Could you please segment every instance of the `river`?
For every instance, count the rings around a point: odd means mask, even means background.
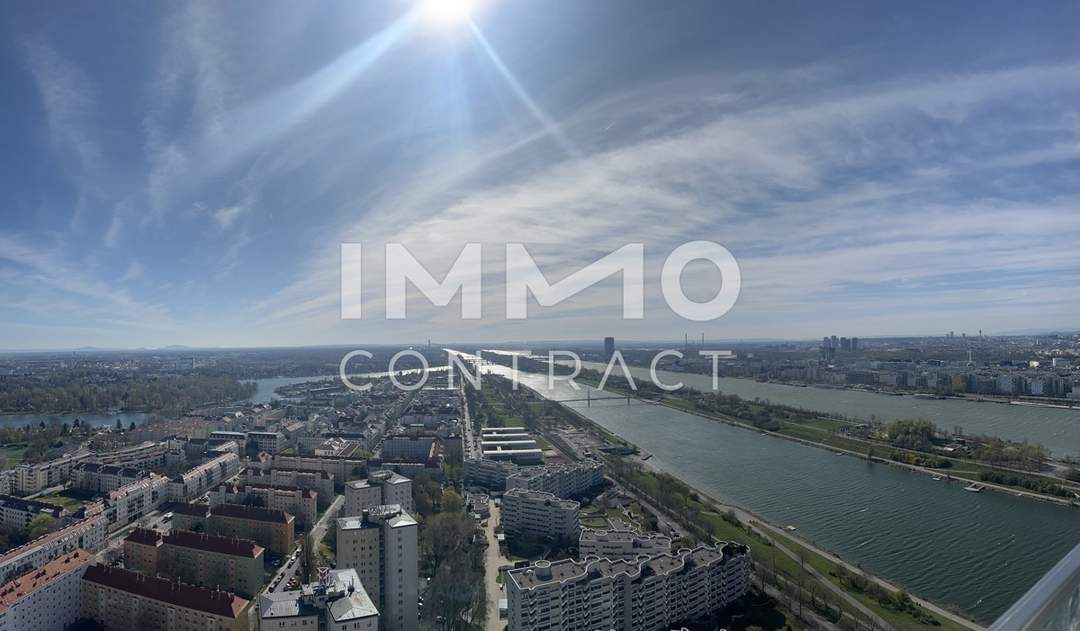
[[[758,398],[772,402],[830,414],[865,419],[873,417],[886,421],[900,419],[923,418],[948,431],[959,425],[967,434],[986,434],[1017,441],[1029,440],[1047,447],[1056,456],[1080,456],[1080,411],[953,399],[917,399],[909,395],[898,396],[853,390],[795,386],[776,383],[763,383],[748,379],[720,377],[717,385],[721,392],[749,399]],[[712,376],[659,370],[658,375],[663,383],[672,384],[680,382],[702,391],[712,391]],[[648,368],[631,367],[635,379],[649,379]],[[583,367],[602,372],[606,367],[602,363],[582,362]],[[623,375],[617,366],[612,371],[613,378]]]
[[[269,403],[274,399],[288,399],[274,393],[278,387],[300,383],[332,379],[336,381],[340,378],[338,374],[302,377],[277,377],[256,379],[247,381],[256,385],[256,391],[248,400],[255,404]],[[379,378],[388,377],[391,373],[385,372],[375,372],[361,373],[349,376],[356,379],[365,378]],[[404,369],[395,371],[396,375],[400,376],[418,373],[420,369]],[[428,373],[433,373],[445,370],[445,367],[432,366]]]
[[[583,403],[569,403],[586,417],[654,455],[649,461],[715,498],[754,511],[776,525],[795,525],[801,535],[878,575],[938,604],[952,605],[985,624],[992,622],[1080,540],[1080,510],[990,492],[976,493],[964,492],[960,483],[937,482],[926,476],[766,435],[656,405],[608,401],[585,407]],[[521,383],[554,400],[584,397],[561,381],[548,391],[545,375],[521,374]],[[490,371],[508,376],[509,368],[489,366]],[[674,375],[691,384],[690,375]]]

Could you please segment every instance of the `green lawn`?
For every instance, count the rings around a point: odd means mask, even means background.
[[[74,496],[66,491],[62,492],[40,497],[40,501],[60,506],[70,512],[78,511],[86,502]]]
[[[16,444],[0,447],[0,464],[7,468],[12,468],[23,461],[25,452],[27,448],[27,444]]]

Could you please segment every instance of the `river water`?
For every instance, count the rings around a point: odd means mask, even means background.
[[[719,391],[749,399],[759,398],[773,403],[793,406],[835,415],[842,415],[864,419],[875,417],[882,420],[921,418],[929,420],[944,430],[951,431],[958,425],[968,434],[985,434],[1018,441],[1027,440],[1044,445],[1056,456],[1080,456],[1080,410],[1072,410],[969,401],[957,399],[927,400],[853,390],[794,386],[775,383],[761,383],[754,380],[722,377],[718,379]],[[682,382],[688,386],[706,392],[712,390],[712,377],[708,375],[681,373],[659,370],[658,375],[665,384]],[[637,380],[649,380],[649,369],[632,367],[631,372]],[[582,362],[583,367],[603,372],[604,363]],[[617,365],[612,372],[613,377],[623,376]]]
[[[878,575],[938,604],[955,606],[983,623],[991,622],[1080,540],[1080,511],[993,492],[972,493],[963,491],[961,483],[949,483],[882,464],[874,464],[659,406],[641,403],[611,402],[569,403],[581,414],[654,455],[650,461],[718,500],[750,509],[776,525],[795,525],[801,535]],[[521,374],[521,383],[552,399],[576,399],[585,395],[558,381],[550,391],[543,375]],[[491,365],[489,371],[508,376],[510,369]],[[691,375],[674,375],[691,384]],[[975,407],[999,407],[972,403]]]

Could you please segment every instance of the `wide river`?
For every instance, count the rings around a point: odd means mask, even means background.
[[[937,603],[955,606],[983,623],[990,623],[1080,540],[1080,510],[989,492],[965,493],[960,483],[949,483],[882,464],[875,464],[663,407],[637,402],[593,402],[590,408],[581,403],[569,403],[581,414],[654,455],[649,461],[721,501],[752,510],[776,525],[796,525],[800,534],[836,554]],[[521,374],[521,383],[554,400],[581,398],[584,394],[559,381],[549,391],[545,375]],[[508,376],[508,368],[489,366],[489,371]],[[970,403],[975,407],[991,409],[1011,407]],[[673,375],[691,384],[691,375]]]
[[[958,425],[968,434],[985,434],[1018,441],[1026,440],[1044,445],[1056,456],[1080,456],[1080,410],[1073,410],[970,401],[958,399],[922,400],[909,395],[898,396],[853,390],[804,387],[742,379],[720,377],[717,382],[719,391],[749,399],[758,398],[772,402],[830,414],[866,419],[873,417],[884,421],[912,418],[923,418],[931,421],[941,428],[950,431]],[[683,383],[695,389],[708,392],[712,390],[712,376],[706,375],[661,371],[657,374],[665,384]],[[632,367],[631,371],[636,380],[649,380],[649,369]],[[583,367],[603,372],[605,365],[593,362],[582,362]],[[613,377],[622,376],[617,366],[612,373]]]

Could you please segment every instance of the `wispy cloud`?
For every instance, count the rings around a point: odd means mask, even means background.
[[[948,299],[950,288],[932,282],[948,273],[991,274],[1001,271],[1055,274],[1080,267],[1080,255],[1073,246],[1080,224],[1064,217],[1078,198],[1028,202],[1011,199],[992,185],[971,186],[970,178],[992,178],[996,169],[1036,166],[1070,159],[1072,144],[1061,139],[1049,147],[1024,147],[982,136],[985,124],[1017,129],[1068,112],[1080,88],[1076,63],[1011,69],[967,76],[824,89],[776,104],[737,98],[712,98],[729,105],[678,130],[597,151],[579,159],[554,159],[551,165],[516,173],[507,181],[472,186],[449,205],[439,205],[440,186],[425,199],[422,180],[359,222],[339,228],[338,241],[363,240],[374,252],[368,280],[382,273],[377,254],[383,242],[402,242],[414,247],[434,269],[446,269],[465,242],[501,243],[516,239],[534,245],[556,276],[628,241],[646,242],[654,278],[661,258],[678,242],[702,237],[719,241],[736,251],[744,267],[743,313],[761,313],[785,308],[820,309],[824,304],[844,305],[843,292],[853,285],[889,285],[896,308],[902,308],[912,292]],[[305,274],[263,305],[270,321],[300,319],[337,308],[338,262],[333,253],[313,258]],[[670,94],[645,89],[631,100],[634,115],[653,97],[683,111],[694,101],[723,95],[682,92],[683,102],[672,103]],[[570,132],[596,125],[596,116],[619,125],[625,113],[607,110],[560,124]],[[603,308],[619,302],[613,288],[593,299],[597,322],[606,321]],[[490,266],[493,297],[501,296],[496,264]],[[1014,100],[1038,102],[1037,111],[1016,111]],[[497,300],[491,300],[491,325],[502,315]],[[1057,235],[1046,235],[1046,224],[1056,223]],[[461,177],[484,181],[472,172]],[[1065,276],[1054,285],[1066,289]],[[934,145],[948,141],[947,152]]]

